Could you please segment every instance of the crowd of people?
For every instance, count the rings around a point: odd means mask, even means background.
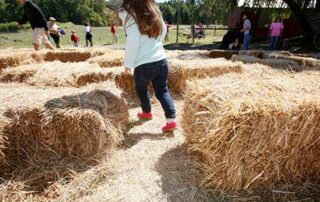
[[[243,24],[241,29],[239,24],[236,25],[235,28],[229,31],[224,35],[220,48],[223,49],[236,50],[240,50],[241,48],[240,40],[243,39],[243,45],[242,49],[244,50],[248,50],[250,49],[250,45],[252,41],[253,35],[253,28],[252,23],[247,13],[243,13]],[[279,39],[282,37],[284,29],[284,25],[281,17],[277,17],[273,23],[269,26],[269,32],[268,36],[269,48],[270,51],[274,51],[277,50]]]
[[[54,17],[50,17],[48,24],[45,16],[39,7],[31,0],[17,0],[24,8],[24,14],[22,18],[18,23],[20,27],[28,21],[29,21],[33,30],[32,37],[32,42],[35,50],[39,50],[41,45],[45,45],[49,49],[53,50],[54,49],[51,43],[52,40],[58,49],[62,47],[61,44],[61,37],[67,34],[66,32],[58,26],[57,21]],[[92,28],[88,22],[84,23],[85,27],[85,35],[86,47],[93,47],[93,35]],[[80,47],[80,37],[75,30],[72,30],[70,36],[70,41],[73,47]],[[118,37],[115,24],[111,24],[111,32],[113,36],[113,43],[118,43]]]

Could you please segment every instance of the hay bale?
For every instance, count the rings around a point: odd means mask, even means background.
[[[120,88],[125,93],[125,97],[132,98],[137,98],[137,94],[136,92],[134,79],[132,74],[127,74],[123,72],[118,72],[120,73],[114,74],[114,80],[118,88]],[[151,83],[150,82],[149,91],[150,95],[153,96],[154,94],[154,90]]]
[[[242,55],[233,55],[231,59],[233,61],[240,61],[246,63],[258,63],[269,66],[273,68],[285,69],[286,70],[301,71],[302,69],[302,67],[296,62],[291,60],[285,59],[261,59],[254,56]]]
[[[264,53],[265,55],[266,51],[260,50],[240,50],[238,53],[238,55],[240,55],[253,56],[261,59],[264,58]]]
[[[37,73],[38,69],[37,67],[41,65],[25,65],[27,66],[23,66],[12,68],[8,68],[0,72],[0,81],[3,82],[7,83],[12,82],[16,82],[20,83],[25,82],[31,77],[35,75]]]
[[[0,74],[0,81],[5,82],[24,82],[29,85],[42,86],[69,87],[72,86],[77,87],[86,85],[92,83],[97,83],[109,80],[112,80],[114,72],[118,72],[118,70],[114,68],[106,69],[101,69],[97,64],[81,63],[71,63],[53,62],[45,63],[33,65],[29,65],[13,68],[7,69]]]
[[[38,63],[43,61],[43,56],[41,52],[39,53],[34,53],[30,51],[29,52],[17,51],[18,52],[10,53],[1,53],[0,56],[0,70],[3,69],[10,67],[15,67],[21,65],[27,64]]]
[[[111,51],[111,50],[109,51],[103,55],[89,59],[88,62],[91,63],[96,63],[100,65],[100,67],[107,68],[112,67],[123,66],[124,62],[124,51],[119,50],[115,50]]]
[[[231,59],[233,55],[237,54],[237,51],[231,50],[212,50],[211,52],[210,50],[209,57],[212,58],[220,58]]]
[[[169,60],[172,59],[186,60],[199,59],[209,59],[209,51],[199,50],[189,50],[183,51],[179,50],[175,51],[171,51],[167,50],[166,53],[167,57],[168,55]]]
[[[129,121],[128,107],[125,101],[122,97],[122,93],[111,81],[97,85],[93,85],[78,89],[72,88],[51,88],[41,89],[34,87],[19,85],[10,85],[0,84],[1,105],[0,110],[11,122],[5,127],[9,142],[5,153],[9,162],[13,163],[31,159],[43,152],[54,153],[60,157],[73,156],[84,158],[95,158],[105,152],[119,144],[122,139],[122,133]]]
[[[170,60],[170,66],[169,79],[168,83],[171,90],[177,93],[181,93],[184,92],[186,81],[191,79],[195,79],[209,77],[214,77],[222,75],[227,73],[234,72],[241,73],[243,67],[242,63],[229,61],[225,59],[219,58],[221,59],[208,59],[204,61],[200,59],[188,60]]]
[[[264,58],[273,60],[277,59],[276,60],[282,59],[283,60],[289,60],[293,61],[297,63],[305,70],[320,70],[320,60],[312,57],[304,57],[298,56],[291,54],[278,53],[274,52],[269,52],[271,53],[266,53],[264,54]]]
[[[280,190],[286,187],[292,187],[296,190],[302,190],[307,182],[312,188],[320,179],[320,156],[320,93],[319,82],[315,79],[320,77],[320,72],[312,72],[292,74],[278,73],[271,74],[256,73],[250,74],[230,74],[223,77],[203,80],[188,84],[182,124],[187,140],[192,151],[199,155],[201,162],[200,166],[204,173],[204,183],[217,189],[230,192],[263,189]]]
[[[88,51],[72,49],[68,50],[60,50],[50,51],[45,54],[44,59],[46,61],[53,61],[70,62],[82,62],[87,60],[93,57],[99,56],[104,54],[104,52],[102,51],[95,51],[97,50]]]

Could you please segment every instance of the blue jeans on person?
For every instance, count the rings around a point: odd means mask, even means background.
[[[277,49],[277,44],[279,37],[280,36],[271,36],[270,39],[269,46],[269,50],[273,51]]]
[[[251,38],[252,38],[250,34],[245,34],[244,36],[244,40],[243,49],[245,50],[249,50],[250,42],[251,42]]]
[[[168,76],[169,68],[167,59],[151,63],[144,64],[137,67],[134,71],[134,78],[136,90],[141,103],[141,107],[144,113],[151,113],[151,105],[149,93],[148,88],[150,83],[152,83],[157,99],[159,100],[165,112],[166,119],[176,118],[176,110],[171,96],[168,89]]]

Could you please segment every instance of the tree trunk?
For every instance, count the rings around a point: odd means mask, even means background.
[[[304,31],[304,35],[308,38],[309,38],[311,33],[313,33],[313,29],[309,21],[309,20],[305,14],[303,9],[293,0],[284,0],[284,1],[288,6],[295,16],[299,22]],[[317,1],[318,4],[320,0]]]

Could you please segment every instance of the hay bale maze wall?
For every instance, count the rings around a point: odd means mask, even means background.
[[[6,131],[10,139],[14,137],[14,141],[9,141],[16,146],[8,147],[15,150],[19,150],[18,146],[25,145],[31,150],[34,148],[27,145],[43,143],[60,155],[72,155],[88,157],[93,157],[104,149],[118,144],[121,139],[121,131],[128,123],[128,110],[126,102],[122,97],[121,92],[110,81],[102,84],[90,86],[78,89],[68,88],[58,89],[52,88],[40,89],[32,87],[18,85],[14,86],[1,84],[1,93],[2,105],[1,110],[5,117],[10,120],[10,127]]]
[[[17,53],[11,54],[6,53],[4,54],[0,54],[0,71],[3,69],[10,67],[15,67],[21,65],[34,63],[38,63],[44,60],[43,59],[42,53],[34,53],[18,51]]]
[[[123,66],[124,62],[124,51],[118,50],[112,50],[108,51],[103,55],[89,59],[88,62],[91,63],[95,63],[100,65],[100,67],[108,68],[110,67],[114,67]]]
[[[91,58],[92,57],[94,57],[102,55],[106,52],[102,51],[94,51],[96,50],[89,51],[73,49],[69,50],[67,50],[51,51],[47,52],[44,57],[45,61],[55,61],[57,60],[63,62],[82,62],[87,60]]]
[[[111,80],[113,79],[113,75],[121,71],[119,68],[114,68],[102,69],[99,65],[95,64],[90,64],[85,62],[81,63],[71,63],[53,62],[44,63],[38,64],[21,66],[13,68],[9,68],[4,70],[0,73],[0,82],[23,82],[30,85],[41,86],[45,86],[66,87],[70,86],[77,87],[84,86],[88,84],[101,82]]]
[[[203,78],[208,77],[214,77],[233,72],[241,73],[243,67],[242,63],[229,61],[225,59],[219,58],[221,59],[210,59],[202,60],[204,59],[182,60],[170,60],[169,84],[169,88],[174,92],[179,93],[183,93],[185,89],[186,82],[187,80]]]
[[[212,58],[220,58],[231,59],[233,55],[237,54],[237,51],[229,50],[212,50],[211,52],[210,50],[209,57]]]
[[[280,73],[266,74],[256,72],[243,74],[229,74],[218,78],[206,79],[188,83],[185,98],[185,105],[182,125],[189,145],[192,151],[200,157],[200,166],[205,176],[203,180],[206,185],[216,189],[234,193],[239,191],[258,190],[267,190],[304,191],[308,188],[314,189],[320,179],[320,161],[319,157],[320,151],[320,93],[319,82],[314,78],[320,78],[320,72],[290,74]]]

